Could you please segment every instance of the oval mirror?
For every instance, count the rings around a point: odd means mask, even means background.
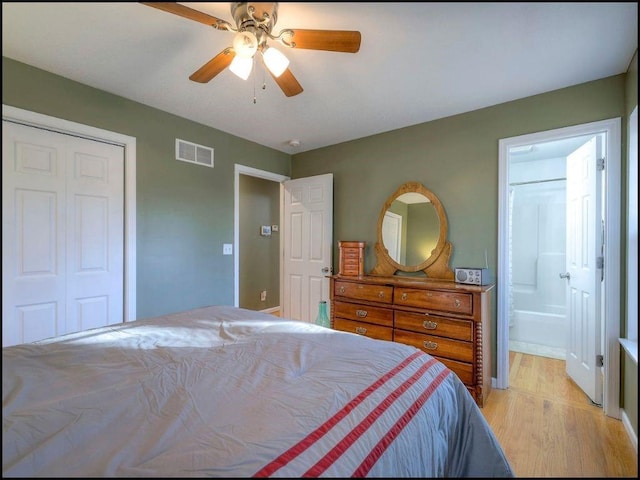
[[[407,272],[415,272],[422,271],[428,276],[436,278],[453,278],[453,273],[447,264],[452,250],[450,243],[446,240],[448,228],[445,212],[438,198],[421,184],[416,182],[409,182],[402,185],[386,202],[382,208],[378,222],[376,253],[378,257],[378,264],[371,274],[394,274],[398,271]]]

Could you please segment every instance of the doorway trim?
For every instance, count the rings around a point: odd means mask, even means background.
[[[136,154],[136,138],[118,133],[38,113],[2,104],[2,119],[8,121],[51,131],[122,146],[124,150],[125,173],[124,198],[124,297],[123,322],[135,321],[137,317],[136,310],[137,301],[136,294]]]
[[[509,311],[508,304],[509,294],[508,279],[509,211],[508,207],[509,189],[509,148],[577,136],[601,133],[606,135],[605,189],[604,195],[605,237],[605,279],[603,319],[603,346],[605,377],[605,384],[603,390],[603,410],[606,415],[620,419],[619,399],[620,369],[619,346],[621,294],[620,286],[621,240],[620,236],[621,194],[621,118],[615,118],[606,120],[507,138],[499,140],[499,216],[498,239],[498,278],[497,305],[497,375],[495,387],[499,389],[509,388]]]
[[[280,209],[280,217],[279,224],[282,225],[282,215],[283,193],[282,183],[290,178],[286,176],[275,173],[246,166],[239,164],[235,164],[234,171],[234,263],[234,306],[239,308],[239,262],[240,258],[239,243],[240,215],[240,175],[246,175],[260,178],[280,183],[280,197],[279,201]],[[279,258],[280,268],[280,297],[283,293],[282,286],[283,282],[282,269],[283,258],[282,251],[282,240],[283,236],[281,233],[280,238]],[[282,298],[280,298],[279,304],[282,305]]]

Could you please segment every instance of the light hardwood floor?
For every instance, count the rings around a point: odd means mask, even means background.
[[[605,416],[601,408],[593,404],[589,399],[566,374],[565,361],[514,352],[510,352],[510,387],[506,390],[493,389],[482,411],[497,437],[517,477],[638,477],[637,454],[621,421]]]

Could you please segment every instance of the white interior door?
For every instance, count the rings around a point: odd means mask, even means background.
[[[402,221],[402,216],[386,210],[382,225],[382,229],[383,245],[387,248],[389,256],[395,261],[400,264],[404,263],[401,257],[401,243]]]
[[[332,260],[333,190],[333,174],[325,174],[305,178],[283,181],[284,190],[283,227],[282,232],[284,236],[283,255],[283,317],[310,322],[314,321],[318,312],[318,303],[323,300],[329,302],[329,281],[328,276],[331,272]]]
[[[3,121],[3,346],[29,342],[58,335],[123,321],[124,283],[124,153],[122,147]]]
[[[598,257],[602,256],[603,236],[601,202],[601,172],[596,164],[601,150],[600,136],[595,136],[567,157],[567,240],[566,257],[567,269],[564,275],[568,282],[567,295],[567,312],[569,323],[569,330],[566,363],[566,372],[586,394],[597,404],[602,404],[603,384],[597,356],[602,355],[601,346],[601,291],[602,269],[598,262]]]

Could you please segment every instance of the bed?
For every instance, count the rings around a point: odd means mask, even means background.
[[[369,338],[249,310],[226,306],[212,306],[53,338],[37,342],[3,348],[3,477],[209,477],[514,477],[513,472],[493,432],[462,382],[443,364],[412,346]]]

